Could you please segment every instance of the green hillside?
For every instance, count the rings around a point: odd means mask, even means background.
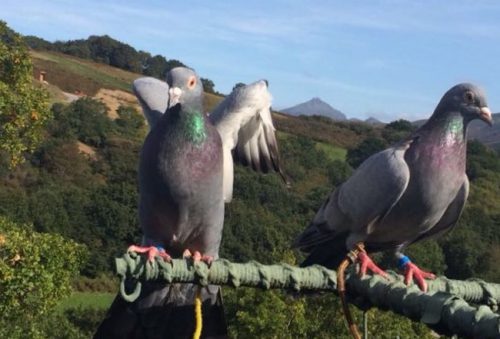
[[[90,96],[95,95],[100,88],[118,89],[131,92],[131,82],[140,76],[134,73],[129,72],[116,68],[54,52],[43,52],[31,51],[35,76],[41,71],[47,71],[46,79],[48,82],[58,87],[62,90],[71,93],[78,91]]]
[[[12,169],[3,160],[0,164],[0,216],[19,224],[27,224],[31,231],[46,234],[56,234],[86,246],[87,257],[78,278],[73,283],[75,294],[44,319],[40,328],[43,333],[72,333],[69,337],[88,337],[104,315],[104,309],[117,289],[116,281],[112,278],[114,257],[121,255],[128,245],[139,242],[141,237],[137,214],[137,165],[140,149],[147,131],[143,117],[131,107],[121,107],[115,120],[108,119],[107,107],[100,102],[85,97],[71,103],[57,103],[52,106],[53,119],[45,128],[41,143],[22,165]],[[238,165],[235,170],[234,200],[226,209],[221,257],[236,261],[257,260],[264,263],[285,262],[297,265],[303,255],[290,249],[291,242],[305,227],[333,188],[341,183],[364,158],[412,132],[411,125],[401,121],[381,127],[351,122],[336,122],[324,117],[294,117],[275,112],[274,119],[286,172],[291,180],[291,188],[286,188],[276,174],[261,175]],[[477,141],[469,144],[468,171],[471,181],[471,192],[468,204],[458,227],[446,237],[413,246],[407,253],[425,268],[458,279],[473,277],[500,282],[500,236],[500,156]],[[225,294],[226,311],[231,333],[235,338],[329,338],[346,337],[348,332],[343,323],[339,301],[332,295],[300,297],[249,289],[226,289]],[[79,91],[91,96],[103,88],[130,91],[130,83],[141,75],[107,65],[52,52],[31,51],[35,77],[41,69],[47,72],[47,80],[52,87],[53,101],[59,101],[57,88],[72,93]],[[370,337],[407,337],[432,338],[430,331],[422,325],[380,310],[370,310]],[[205,100],[206,109],[210,110],[222,97],[207,93]],[[377,257],[383,268],[395,265],[383,254]]]

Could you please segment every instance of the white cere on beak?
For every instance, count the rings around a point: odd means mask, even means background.
[[[182,94],[182,90],[178,87],[174,87],[169,89],[169,102],[168,106],[169,108],[172,107],[178,103],[179,103],[181,94]]]
[[[491,110],[486,106],[485,106],[480,109],[480,115],[481,119],[487,123],[491,126],[493,123]]]

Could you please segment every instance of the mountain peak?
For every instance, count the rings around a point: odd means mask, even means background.
[[[318,97],[313,97],[313,98],[305,102],[292,107],[281,110],[283,112],[292,115],[321,115],[329,117],[335,120],[347,120],[346,116],[340,111],[334,108],[330,105]]]

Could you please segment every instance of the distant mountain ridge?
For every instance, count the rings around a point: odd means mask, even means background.
[[[340,111],[334,108],[330,105],[319,98],[315,97],[310,100],[300,104],[281,110],[281,112],[296,116],[301,115],[321,115],[329,117],[335,120],[343,121],[347,119],[346,115]]]

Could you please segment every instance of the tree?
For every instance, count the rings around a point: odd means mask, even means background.
[[[52,46],[54,50],[81,58],[87,59],[91,58],[91,53],[90,46],[86,40],[80,39],[79,40],[63,41],[58,41],[54,42]]]
[[[119,42],[106,35],[102,36],[90,36],[87,40],[91,52],[91,56],[93,60],[100,62],[106,63],[107,64],[111,64],[111,59],[113,51],[118,46]]]
[[[31,36],[24,36],[24,40],[28,46],[32,49],[39,50],[51,50],[52,48],[52,43],[44,39],[34,36],[29,35]]]
[[[238,88],[240,87],[244,87],[245,85],[246,84],[240,82],[238,83],[237,83],[233,86],[232,91],[233,91]]]
[[[403,119],[399,119],[388,124],[384,126],[382,131],[382,135],[386,141],[390,144],[397,142],[408,136],[412,132],[417,128],[409,121]]]
[[[446,271],[446,276],[455,279],[465,279],[477,275],[487,264],[487,260],[485,260],[488,254],[487,248],[484,246],[484,242],[478,234],[473,230],[467,227],[462,226],[453,231],[449,237],[445,240],[442,246],[446,259],[447,270]]]
[[[36,86],[32,79],[32,64],[27,48],[20,35],[8,28],[4,21],[0,21],[0,151],[5,152],[10,161],[11,166],[15,166],[24,160],[23,153],[29,151],[33,151],[40,141],[44,125],[51,117],[48,102],[48,96],[45,90]]]
[[[145,62],[145,66],[143,72],[144,75],[150,76],[162,79],[164,78],[167,66],[167,63],[166,58],[160,55],[156,55],[152,57],[151,56],[147,58]]]
[[[81,142],[97,147],[102,147],[105,141],[113,127],[113,123],[107,116],[107,108],[103,103],[90,98],[85,97],[75,101],[63,109],[63,114],[57,114],[57,122],[64,128],[58,128],[59,130],[63,129],[71,129]]]
[[[142,72],[142,67],[141,63],[140,54],[131,46],[126,44],[120,43],[117,47],[113,49],[110,59],[110,65],[133,72],[140,73]]]
[[[394,121],[384,126],[384,129],[391,129],[401,131],[411,132],[411,131],[415,130],[415,128],[413,124],[409,121],[404,119],[400,119],[395,121]]]
[[[346,156],[346,160],[352,168],[357,168],[363,161],[373,154],[382,150],[386,147],[386,143],[381,139],[374,137],[369,137],[364,140],[355,148],[348,151]]]
[[[166,64],[166,68],[164,74],[165,74],[170,70],[176,67],[187,67],[185,64],[178,60],[174,59],[169,59]]]
[[[213,81],[210,80],[205,78],[201,78],[201,83],[202,81],[204,91],[207,93],[215,93],[214,89],[215,85],[214,85]]]
[[[337,186],[339,185],[352,175],[352,169],[347,162],[336,159],[328,166],[327,175],[328,173],[329,180],[332,185]]]
[[[130,106],[120,106],[117,111],[119,118],[114,121],[120,130],[121,134],[125,136],[129,136],[137,139],[138,137],[142,141],[144,137],[145,131],[145,123],[144,116],[138,113],[134,107]]]
[[[21,225],[15,224],[0,216],[0,255],[2,259],[0,263],[0,313],[0,336],[4,338],[38,338],[47,337],[48,333],[41,333],[40,323],[44,322],[44,316],[50,313],[60,300],[71,292],[70,282],[76,275],[85,257],[84,247],[55,234],[43,234],[35,232],[27,225]]]

